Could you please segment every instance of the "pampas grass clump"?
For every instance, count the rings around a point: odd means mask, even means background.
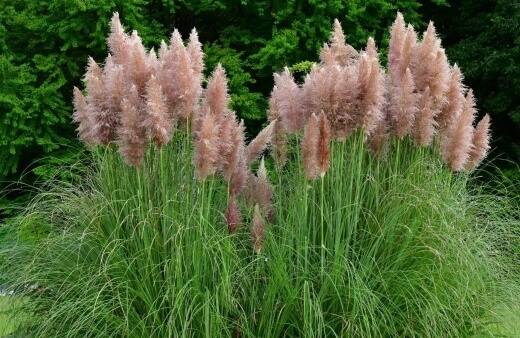
[[[92,147],[93,165],[75,187],[53,182],[33,200],[24,214],[5,225],[13,240],[0,251],[0,266],[20,301],[17,307],[31,318],[20,322],[17,333],[24,336],[49,337],[466,337],[491,333],[489,323],[496,320],[493,310],[511,301],[517,270],[512,269],[515,251],[506,239],[518,241],[518,214],[505,200],[473,185],[474,170],[489,150],[489,116],[473,127],[476,111],[472,94],[463,84],[459,67],[449,65],[432,23],[421,40],[400,14],[392,27],[387,72],[380,64],[375,42],[371,39],[360,53],[347,44],[338,21],[316,64],[301,84],[296,84],[288,69],[276,76],[270,101],[269,124],[247,145],[244,125],[230,109],[225,70],[219,65],[202,86],[203,55],[195,30],[185,46],[178,31],[156,51],[144,49],[137,33],[126,34],[115,13],[108,42],[110,53],[103,66],[90,59],[85,77],[86,91],[74,89],[75,115],[80,139]],[[269,147],[274,159],[261,157]]]

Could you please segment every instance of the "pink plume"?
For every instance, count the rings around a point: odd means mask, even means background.
[[[317,151],[316,155],[319,166],[319,172],[321,177],[323,178],[329,167],[330,151],[330,145],[331,131],[329,123],[326,116],[324,112],[322,111],[319,117],[319,137],[317,147]]]
[[[196,178],[203,181],[206,177],[215,173],[217,169],[217,164],[219,160],[219,150],[218,146],[219,142],[218,135],[218,127],[216,124],[216,120],[213,114],[207,113],[202,119],[200,129],[196,134],[196,138],[194,144],[195,149],[194,158],[194,162],[196,170]]]
[[[226,221],[228,226],[228,230],[230,234],[234,233],[239,226],[240,226],[241,220],[241,213],[237,203],[235,195],[231,195],[229,201],[226,211],[225,216]]]
[[[464,103],[464,95],[466,91],[466,88],[463,83],[463,76],[458,66],[455,64],[451,70],[448,82],[448,87],[446,97],[447,102],[444,106],[437,118],[438,123],[441,129],[447,129],[454,120],[462,110]]]
[[[320,172],[320,167],[317,154],[319,141],[320,132],[319,119],[314,113],[309,119],[306,124],[303,136],[302,142],[303,164],[304,169],[306,176],[309,180],[314,180],[319,176]]]
[[[110,24],[110,30],[111,32],[107,40],[108,47],[114,58],[116,63],[128,67],[131,63],[132,58],[131,55],[131,51],[128,47],[129,42],[128,41],[129,37],[124,31],[124,29],[120,22],[119,18],[119,14],[115,12],[112,17]]]
[[[473,137],[473,146],[469,155],[469,159],[465,166],[466,170],[472,169],[478,166],[478,165],[486,156],[490,148],[490,129],[490,118],[487,113],[477,125],[474,132]]]
[[[275,85],[271,94],[271,106],[273,106],[275,100],[277,109],[279,120],[286,128],[287,132],[292,133],[303,129],[302,109],[303,111],[301,91],[299,87],[295,82],[288,68],[286,67],[281,75],[276,74],[274,75]]]
[[[408,67],[398,86],[393,87],[393,91],[389,108],[393,129],[398,137],[402,139],[410,133],[415,120],[416,115],[420,109],[417,107],[418,99],[418,95],[415,91],[415,86],[412,74]]]
[[[250,164],[259,157],[262,153],[268,146],[271,143],[274,129],[276,124],[276,120],[270,122],[268,126],[263,129],[248,145],[246,148],[246,164]]]
[[[442,153],[444,159],[453,171],[462,171],[469,159],[473,144],[472,143],[474,129],[472,125],[476,114],[475,103],[472,90],[469,90],[466,96],[462,111],[451,126],[448,132],[444,135]]]
[[[90,118],[88,112],[87,107],[87,103],[85,98],[81,92],[77,87],[74,87],[74,107],[73,118],[74,122],[78,123],[77,131],[79,137],[81,141],[89,145],[95,144],[95,139],[93,139],[92,133],[93,123]]]
[[[162,94],[162,89],[156,78],[153,75],[148,82],[146,88],[146,113],[143,122],[143,126],[148,130],[151,137],[159,148],[166,144],[170,140],[173,124],[169,117],[165,100]]]
[[[424,147],[430,145],[431,141],[432,142],[435,131],[436,123],[434,119],[434,112],[432,108],[433,104],[433,99],[430,93],[429,87],[426,87],[420,98],[419,103],[419,110],[415,120],[413,132],[414,141],[416,145]]]
[[[121,109],[122,107],[121,124],[118,130],[119,146],[119,151],[122,155],[125,162],[139,168],[143,160],[146,149],[146,137],[145,130],[142,126],[139,95],[136,86],[132,85],[128,92],[128,96],[122,100]]]
[[[406,32],[405,38],[401,54],[401,60],[399,63],[399,70],[394,78],[394,79],[398,79],[399,75],[404,74],[407,68],[410,68],[414,62],[415,54],[417,43],[417,35],[412,26],[408,25]]]
[[[263,242],[265,237],[265,222],[263,219],[258,205],[255,205],[251,231],[252,243],[254,250],[258,253],[260,252],[263,246]]]
[[[356,50],[345,42],[345,36],[342,29],[340,22],[336,19],[334,20],[333,31],[329,39],[330,50],[333,56],[336,63],[341,66],[346,66],[353,63],[358,56],[358,54]]]
[[[405,35],[406,31],[404,19],[401,13],[398,11],[396,19],[393,24],[391,28],[391,32],[390,36],[388,56],[388,68],[394,79],[399,79],[399,74],[397,73],[400,69],[399,65],[402,60],[402,52],[405,39]]]

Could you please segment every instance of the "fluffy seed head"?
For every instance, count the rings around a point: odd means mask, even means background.
[[[305,128],[302,143],[303,161],[303,165],[306,176],[309,180],[313,180],[317,178],[320,173],[320,167],[317,154],[319,141],[320,132],[319,119],[314,113],[309,119]]]
[[[264,158],[262,157],[258,171],[256,176],[252,177],[251,181],[253,201],[258,205],[259,205],[264,215],[270,220],[274,214],[273,210],[273,206],[271,201],[272,197],[272,191],[271,187],[265,166]]]
[[[319,134],[317,154],[317,158],[319,166],[319,172],[321,177],[325,177],[324,176],[329,167],[330,149],[330,145],[331,131],[329,123],[326,116],[324,112],[322,111],[319,117]]]
[[[433,103],[433,99],[430,93],[429,87],[426,87],[420,98],[419,103],[419,110],[415,120],[413,132],[414,141],[416,145],[424,147],[429,145],[432,142],[435,131],[436,123],[434,119]]]
[[[239,226],[241,222],[241,213],[237,203],[235,195],[231,195],[226,211],[225,216],[226,221],[228,226],[228,230],[230,234],[234,233]]]
[[[415,86],[412,74],[408,67],[400,83],[401,84],[394,87],[390,101],[389,109],[390,113],[390,119],[392,124],[392,128],[396,135],[397,136],[402,139],[411,132],[415,119],[417,112],[418,114],[419,109],[417,105],[418,99],[418,95],[415,91]]]
[[[465,101],[464,95],[466,88],[463,84],[463,76],[459,68],[456,63],[451,69],[449,78],[448,83],[448,87],[446,97],[447,102],[444,106],[440,113],[437,117],[438,124],[441,129],[447,129],[450,124],[455,120],[462,110]]]
[[[121,123],[118,132],[119,151],[122,155],[125,162],[139,168],[143,160],[146,149],[146,132],[142,125],[142,116],[140,108],[140,101],[138,92],[136,86],[132,85],[128,93],[127,97],[123,98],[121,108],[122,108]]]
[[[254,250],[258,253],[260,252],[263,246],[263,242],[265,237],[265,222],[261,214],[259,206],[255,205],[251,231],[252,243]]]
[[[288,68],[286,66],[281,75],[274,73],[275,86],[271,94],[270,103],[270,115],[276,114],[277,115],[269,120],[277,119],[283,124],[289,133],[293,133],[303,129],[303,123],[302,112],[303,108],[302,103],[302,96],[300,88],[295,82]]]
[[[259,157],[262,153],[268,146],[271,142],[276,123],[276,120],[270,122],[268,126],[263,129],[251,142],[246,148],[246,164],[250,164]]]
[[[87,103],[85,98],[81,92],[77,87],[74,87],[74,106],[73,119],[78,125],[77,129],[78,135],[80,140],[86,144],[94,144],[95,140],[92,136],[92,125],[93,123],[89,117],[87,107]]]
[[[490,118],[487,113],[477,125],[474,132],[472,142],[473,146],[469,155],[469,159],[465,166],[466,171],[467,170],[475,168],[486,156],[490,148],[490,129]]]
[[[146,108],[143,122],[143,126],[147,129],[150,136],[159,148],[166,144],[170,140],[172,127],[172,123],[169,118],[168,111],[165,100],[162,94],[162,89],[156,78],[153,75],[148,82],[146,88]]]
[[[406,32],[404,19],[401,13],[398,11],[396,19],[393,24],[391,28],[391,32],[390,36],[388,56],[388,68],[394,76],[392,77],[398,77],[398,74],[395,74],[396,70],[399,70],[399,64],[402,58],[402,51]]]
[[[196,170],[196,178],[203,181],[206,177],[215,173],[217,169],[217,165],[219,158],[219,150],[218,146],[219,142],[218,135],[218,127],[216,124],[216,120],[213,114],[207,113],[202,119],[200,129],[197,133],[194,145],[195,149],[194,158],[194,162]]]
[[[473,144],[472,143],[474,129],[472,125],[476,114],[475,103],[472,90],[469,90],[465,99],[462,111],[452,125],[449,131],[445,134],[443,142],[442,153],[444,159],[453,171],[462,171],[469,159]]]

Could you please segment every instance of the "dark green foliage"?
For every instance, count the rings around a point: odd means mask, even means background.
[[[492,122],[493,137],[496,156],[502,157],[514,162],[520,162],[520,105],[520,42],[520,2],[507,0],[487,1],[455,0],[450,2],[451,7],[436,10],[426,7],[425,9],[432,17],[443,36],[443,42],[446,47],[450,60],[458,63],[465,76],[465,82],[474,89],[478,107],[482,115],[486,113],[490,114]],[[514,179],[520,179],[520,173],[517,166],[506,162],[498,162],[499,166],[503,167],[509,176]]]

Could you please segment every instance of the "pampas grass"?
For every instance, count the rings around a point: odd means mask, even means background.
[[[511,303],[518,273],[512,241],[518,244],[519,214],[506,200],[474,182],[475,166],[489,149],[489,116],[473,127],[475,108],[471,90],[462,104],[457,103],[464,89],[456,67],[449,68],[432,23],[420,43],[399,14],[393,29],[388,75],[381,69],[374,40],[369,40],[365,51],[358,53],[346,44],[338,21],[318,63],[300,86],[287,69],[276,77],[270,105],[270,123],[246,146],[243,124],[228,107],[227,81],[220,65],[201,92],[202,55],[195,31],[186,47],[175,30],[169,45],[163,42],[158,52],[144,50],[137,33],[126,34],[115,14],[108,43],[112,53],[103,69],[91,59],[86,76],[86,95],[75,89],[75,118],[81,138],[102,145],[91,149],[93,164],[74,186],[52,181],[40,190],[25,212],[4,226],[12,241],[0,249],[0,270],[23,300],[16,308],[32,318],[19,324],[17,335],[42,337],[466,337],[490,334],[489,323],[497,318],[493,310]],[[119,87],[120,65],[134,65],[138,68],[128,72],[119,107],[99,89]],[[277,163],[258,157],[271,145]],[[444,88],[437,80],[450,77],[450,81]],[[424,70],[417,57],[424,57]],[[442,125],[436,120],[443,111]]]

